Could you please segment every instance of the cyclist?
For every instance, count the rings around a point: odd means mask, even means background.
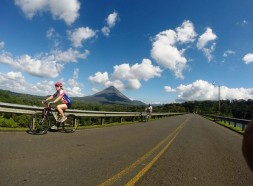
[[[72,105],[71,99],[68,96],[63,89],[62,83],[61,82],[57,82],[55,85],[56,91],[55,93],[46,99],[41,102],[44,103],[56,97],[58,97],[51,103],[55,103],[61,100],[62,102],[63,103],[56,106],[58,107],[56,107],[60,115],[59,122],[63,122],[68,118],[64,115],[64,111],[67,109],[70,109]]]
[[[148,115],[151,117],[152,111],[152,107],[150,103],[145,109],[145,111],[147,114]]]

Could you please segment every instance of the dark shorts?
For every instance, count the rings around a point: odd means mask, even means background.
[[[68,109],[71,109],[72,105],[71,103],[68,103],[66,104]]]

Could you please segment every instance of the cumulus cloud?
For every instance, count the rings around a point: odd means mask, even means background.
[[[129,78],[128,83],[126,87],[128,89],[139,89],[141,86],[141,84],[139,80],[137,79],[130,79]]]
[[[58,0],[35,0],[37,1],[31,0],[15,0],[15,5],[19,7],[23,12],[27,18],[32,19],[35,15],[40,13],[49,11],[54,19],[59,20],[63,20],[69,25],[73,23],[79,16],[80,2],[77,0],[61,0],[60,4]]]
[[[89,76],[89,78],[88,78],[92,83],[99,84],[104,84],[109,81],[108,73],[107,72],[101,73],[102,72],[98,72],[93,76]]]
[[[209,47],[211,48],[203,48],[202,50],[204,54],[208,61],[208,62],[212,61],[213,57],[213,53],[215,49],[216,45],[216,43],[214,43]]]
[[[115,23],[119,20],[119,16],[117,12],[112,12],[114,13],[109,14],[107,18],[106,19],[106,26],[104,26],[101,30],[104,35],[108,37],[110,34],[111,28],[112,28],[117,24]]]
[[[249,53],[245,55],[242,60],[243,60],[245,64],[253,63],[253,54],[251,53]]]
[[[199,100],[197,101],[208,100],[217,100],[218,98],[218,87],[213,85],[213,84],[203,80],[197,80],[191,84],[186,85],[182,85],[182,84],[176,88],[177,93],[178,91],[178,96],[176,100],[176,101],[181,102],[190,101],[194,101]],[[220,99],[222,100],[245,99],[245,100],[253,98],[253,89],[251,88],[231,88],[224,86],[220,86]],[[172,89],[168,85],[168,90]]]
[[[69,31],[68,30],[69,40],[73,43],[71,44],[75,47],[81,47],[83,46],[82,43],[91,38],[95,36],[96,36],[96,32],[91,29],[88,27],[81,27],[79,28],[74,30],[73,32]]]
[[[118,80],[116,80],[110,81],[110,80],[106,82],[104,86],[106,87],[113,86],[117,88],[117,89],[121,91],[125,89],[125,87],[122,81]]]
[[[181,26],[176,28],[175,31],[170,29],[161,32],[154,37],[153,40],[151,52],[151,56],[157,61],[157,63],[163,67],[168,69],[174,72],[176,78],[178,78],[183,79],[184,77],[182,72],[187,66],[187,60],[184,56],[185,49],[181,49],[181,50],[177,48],[177,44],[184,43],[190,43],[194,42],[197,35],[195,31],[194,30],[194,25],[189,21],[187,20],[183,22]]]
[[[209,63],[213,58],[212,52],[213,53],[215,49],[216,43],[213,42],[217,39],[217,35],[214,33],[213,32],[211,28],[207,28],[205,32],[206,33],[204,33],[198,38],[197,47],[198,49],[203,51],[204,54],[208,60]],[[207,47],[208,43],[211,43],[211,46],[209,47]]]
[[[84,51],[84,53],[79,53],[81,52],[71,49],[70,49],[66,51],[55,50],[57,51],[52,51],[51,54],[41,54],[37,56],[33,57],[32,56],[26,54],[15,58],[14,59],[10,53],[4,52],[0,53],[0,63],[6,64],[11,66],[19,70],[21,70],[30,74],[34,76],[43,77],[57,77],[64,67],[64,63],[75,62],[77,62],[77,58],[85,59],[89,53],[88,51]]]
[[[175,92],[177,91],[169,86],[164,86],[165,93],[166,92]]]
[[[100,72],[96,72],[94,76],[90,76],[89,79],[92,83],[100,84],[107,87],[112,85],[121,90],[126,89],[139,89],[141,86],[141,80],[147,81],[152,78],[156,77],[160,77],[162,70],[157,66],[153,66],[151,60],[147,59],[143,59],[142,63],[137,63],[131,66],[128,64],[115,65],[114,67],[114,71],[111,76],[112,77],[109,77],[107,72],[102,73]]]
[[[195,32],[193,23],[188,20],[187,20],[183,22],[181,26],[176,28],[177,36],[177,40],[183,43],[185,43],[194,42],[197,35],[197,33]]]
[[[106,20],[108,26],[111,28],[115,26],[116,22],[118,19],[118,13],[116,12],[112,12],[114,13],[109,14]]]
[[[15,90],[24,91],[26,86],[26,84],[24,76],[19,72],[14,72],[12,71],[5,74],[4,73],[0,73],[0,85],[1,89]]]
[[[39,95],[46,96],[51,95],[56,91],[54,85],[56,81],[52,81],[45,80],[32,84],[28,83],[25,78],[21,72],[14,72],[12,71],[5,74],[6,73],[0,73],[0,88],[3,89],[13,91],[15,92],[26,93],[34,95]],[[82,92],[83,85],[77,81],[79,69],[75,69],[74,72],[72,79],[68,79],[68,84],[65,83],[63,79],[57,80],[57,81],[61,81],[63,84],[63,86],[69,96],[85,96]]]
[[[214,34],[211,28],[207,28],[205,32],[205,33],[202,34],[199,38],[197,44],[197,48],[201,50],[202,49],[206,46],[208,42],[214,41],[217,37],[215,33]]]
[[[142,79],[146,81],[150,79],[156,77],[154,76],[160,77],[162,70],[157,66],[153,66],[151,60],[147,59],[143,59],[142,63],[139,64],[137,63],[132,66],[131,66],[128,64],[123,64],[114,66],[114,72],[111,78],[124,80],[133,79]]]

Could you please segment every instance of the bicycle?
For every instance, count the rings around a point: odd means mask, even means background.
[[[142,112],[141,112],[139,116],[140,120],[141,121],[148,122],[151,117],[151,113],[147,112],[146,111],[144,115]]]
[[[59,116],[57,110],[50,105],[53,104],[49,102],[46,107],[41,111],[43,112],[37,112],[31,116],[30,122],[29,122],[28,126],[32,134],[46,134],[53,125],[52,124],[52,115],[56,123],[55,124],[57,127],[58,128],[62,127],[63,131],[64,131],[67,133],[72,133],[76,130],[78,125],[76,121],[75,116],[74,114],[69,114],[65,116],[67,116],[67,120],[63,122],[58,121]]]
[[[147,112],[145,118],[145,122],[148,122],[149,121],[151,117],[151,113],[149,112]]]

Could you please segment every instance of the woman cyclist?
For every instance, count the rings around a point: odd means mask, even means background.
[[[55,103],[61,100],[62,102],[63,103],[56,106],[58,107],[56,107],[60,115],[59,122],[63,122],[68,118],[64,115],[64,111],[67,109],[70,109],[72,105],[71,99],[68,96],[63,89],[62,84],[61,82],[57,82],[55,85],[56,92],[52,95],[46,99],[41,102],[44,103],[56,97],[58,97],[51,103]]]

